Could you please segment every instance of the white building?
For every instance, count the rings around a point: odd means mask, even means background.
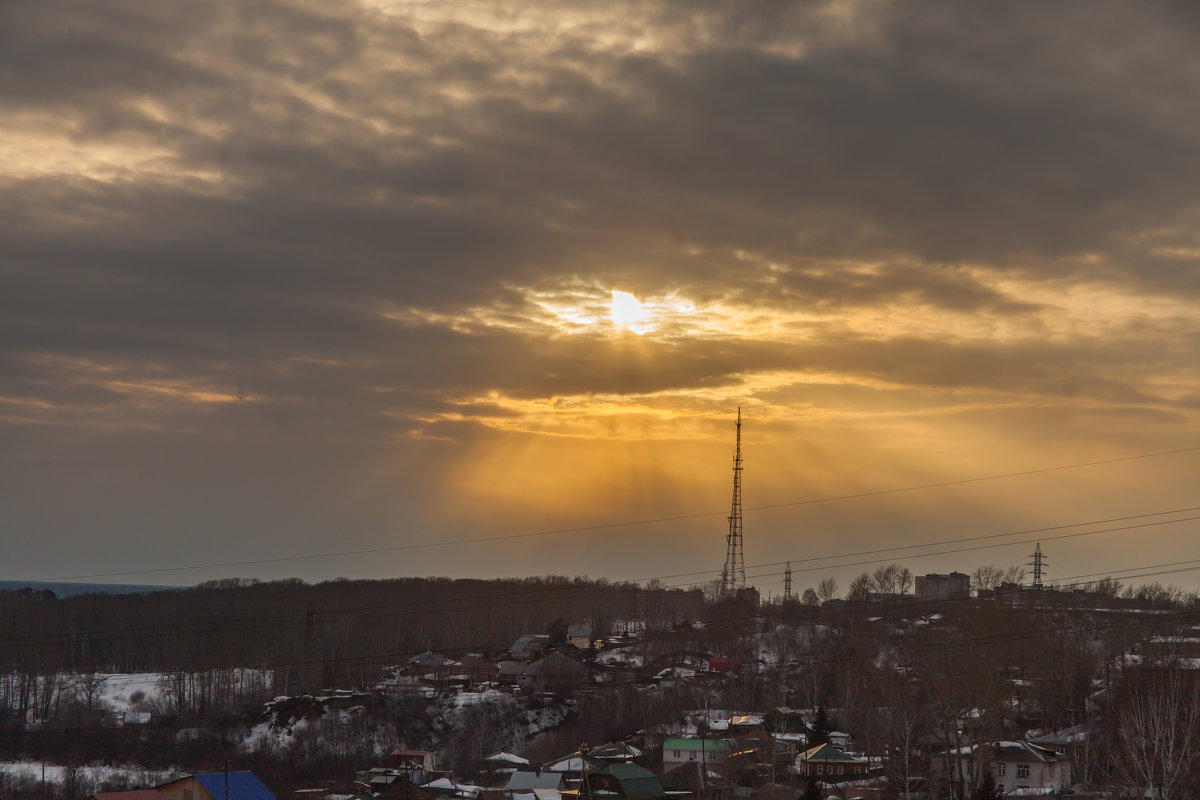
[[[1048,794],[1069,788],[1071,784],[1071,761],[1067,756],[1053,749],[1019,741],[997,741],[989,744],[971,745],[955,749],[951,752],[956,756],[956,782],[961,782],[964,796],[973,795],[977,787],[976,772],[981,764],[989,767],[999,790],[1007,796]]]

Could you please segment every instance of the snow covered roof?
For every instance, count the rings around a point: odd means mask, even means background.
[[[669,667],[662,670],[654,676],[655,679],[674,678],[694,678],[696,674],[695,670],[684,667]]]
[[[526,759],[508,752],[501,751],[488,756],[482,760],[486,763],[495,764],[528,765],[530,762]]]
[[[983,746],[990,746],[993,751],[993,758],[998,760],[1011,761],[1027,761],[1034,760],[1042,762],[1055,762],[1059,760],[1058,754],[1052,749],[1022,741],[1000,740],[994,742],[982,744],[973,744],[951,749],[951,755],[967,756],[971,755],[979,748]]]
[[[763,717],[755,715],[742,715],[732,717],[729,721],[730,726],[755,726],[763,724]]]
[[[1049,733],[1029,739],[1030,744],[1051,747],[1085,743],[1096,732],[1095,725],[1084,723],[1075,726]]]
[[[475,797],[482,791],[481,787],[468,784],[462,784],[454,781],[448,778],[443,777],[423,784],[421,788],[436,791],[440,793],[448,792],[457,797],[464,797],[471,798]]]
[[[807,761],[827,762],[831,761],[853,763],[866,763],[867,759],[857,758],[830,744],[826,743],[816,746],[801,754],[800,758]]]

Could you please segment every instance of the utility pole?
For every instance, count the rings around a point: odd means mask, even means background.
[[[789,560],[786,564],[784,576],[784,590],[783,603],[786,604],[793,600],[792,591],[792,572],[790,562]]]
[[[736,427],[736,446],[733,467],[733,494],[730,514],[728,518],[727,549],[725,563],[722,571],[720,593],[723,598],[746,586],[746,580],[743,549],[742,503],[741,475],[742,471],[741,440],[741,410],[739,405]]]
[[[587,755],[590,751],[589,745],[585,742],[580,745],[578,750],[580,757],[581,764],[580,769],[580,787],[579,796],[585,800],[590,797],[587,779]]]

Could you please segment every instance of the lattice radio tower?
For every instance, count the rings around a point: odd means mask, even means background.
[[[1043,572],[1044,568],[1048,563],[1040,549],[1040,543],[1037,543],[1034,554],[1031,555],[1028,565],[1033,567],[1033,580],[1031,586],[1035,589],[1043,589]]]
[[[721,578],[721,595],[726,596],[746,586],[746,578],[743,552],[741,475],[742,469],[741,444],[741,410],[739,406],[736,428],[736,447],[733,468],[733,492],[731,512],[728,518],[727,551]]]
[[[786,564],[784,576],[784,592],[783,603],[789,603],[794,599],[792,593],[792,572],[790,562],[789,560]]]

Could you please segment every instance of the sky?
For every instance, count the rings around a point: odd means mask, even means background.
[[[213,578],[577,575],[689,585],[716,577],[724,561],[737,408],[743,415],[745,561],[751,584],[778,595],[783,561],[792,561],[795,590],[895,561],[918,573],[1024,563],[1041,540],[1050,581],[1126,573],[1200,589],[1200,573],[1141,569],[1200,558],[1200,492],[1200,257],[1200,13],[1187,4],[882,2],[346,2],[275,0],[195,4],[13,0],[0,11],[0,579],[186,584]]]

